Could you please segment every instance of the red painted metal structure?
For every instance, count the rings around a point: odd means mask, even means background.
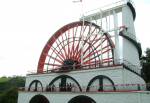
[[[56,32],[53,35],[48,41],[43,49],[43,50],[40,57],[38,65],[37,73],[43,73],[43,71],[48,70],[56,70],[56,69],[60,70],[79,69],[79,70],[83,68],[99,67],[103,65],[105,66],[108,65],[112,65],[114,62],[114,58],[113,54],[114,44],[112,40],[111,41],[111,36],[103,31],[102,28],[95,24],[87,21],[78,21],[66,25],[61,28]]]

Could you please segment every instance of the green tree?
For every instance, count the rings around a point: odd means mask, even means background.
[[[145,80],[147,84],[148,83],[149,85],[150,81],[150,48],[147,48],[145,52],[146,55],[141,58],[142,70],[142,76]],[[148,86],[148,90],[150,90],[150,86]]]
[[[4,92],[3,93],[1,96],[3,98],[0,99],[0,103],[17,103],[18,93],[18,89],[14,87],[12,88],[11,88],[8,90]]]
[[[16,77],[11,77],[7,78],[6,76],[6,78],[2,77],[0,79],[0,103],[17,103],[18,93],[18,89],[16,88],[20,87],[24,87],[25,83],[25,77],[15,76]]]
[[[0,77],[0,81],[3,81],[1,82],[0,83],[0,93],[4,92],[5,91],[11,89],[9,88],[18,87],[24,87],[25,83],[25,77],[15,76],[17,77],[9,77],[7,80],[6,78],[4,82],[3,76],[1,79]]]

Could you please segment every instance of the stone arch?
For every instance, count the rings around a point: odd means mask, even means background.
[[[61,79],[61,84],[60,82],[59,87],[62,87],[66,87],[67,79],[69,79],[73,81],[75,83],[76,87],[75,86],[76,90],[78,88],[79,91],[82,91],[81,87],[77,80],[70,76],[66,75],[61,75],[55,78],[50,82],[48,86],[51,87],[52,87],[57,80]],[[64,89],[64,90],[63,89],[63,88],[62,89],[58,88],[61,90],[59,91],[68,91]]]
[[[90,90],[92,83],[93,83],[97,80],[99,80],[99,88],[98,86],[97,91],[103,91],[104,89],[104,82],[103,84],[104,80],[105,79],[109,81],[107,82],[109,82],[112,89],[115,90],[116,90],[113,80],[112,80],[108,77],[104,75],[99,75],[91,79],[89,83],[88,84],[86,91],[90,91]],[[108,84],[107,86],[109,86]]]
[[[43,87],[41,82],[38,80],[33,80],[30,84],[28,90],[29,91],[38,91],[39,88],[41,92],[42,90],[43,92]],[[35,83],[35,87],[33,88],[32,88],[32,87]],[[40,85],[40,88],[37,86]],[[31,90],[33,89],[34,89],[35,90]]]

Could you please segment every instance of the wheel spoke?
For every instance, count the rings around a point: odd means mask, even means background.
[[[100,38],[96,39],[98,35],[97,35],[92,39],[94,40],[90,40],[94,42],[91,43],[91,45],[95,45],[99,40],[103,39],[103,34]],[[85,52],[91,47],[87,47],[83,53],[85,54]]]
[[[58,57],[63,61],[64,60],[62,54],[61,56],[60,52],[59,52],[55,49],[57,48],[51,47],[52,51],[56,54],[57,54]]]
[[[93,51],[89,52],[89,54],[84,57],[83,60],[84,60],[89,57],[95,54],[96,52],[98,54],[102,52],[100,51],[102,51],[106,48],[110,46],[108,45],[106,46],[101,49],[101,48],[98,50]]]
[[[68,40],[66,32],[65,33],[65,38],[67,41],[68,44]],[[67,51],[66,59],[70,59],[68,57],[69,53]]]
[[[85,63],[90,61],[91,60],[96,59],[94,58],[98,57],[103,54],[109,51],[110,50],[112,49],[108,49],[104,51],[103,50],[102,54],[100,54],[86,61],[85,62]]]
[[[64,60],[65,58],[65,56],[61,50],[62,47],[63,48],[62,44],[59,39],[58,37],[58,41],[61,47],[61,48],[58,46],[59,47],[59,51],[60,51],[63,58]]]
[[[74,31],[74,27],[73,29],[72,33],[73,31],[73,35],[72,39],[73,37],[73,41],[72,48],[70,54],[71,55],[71,59],[75,59],[73,58],[74,56],[74,50],[75,40],[77,29],[79,27],[76,27],[75,33]]]
[[[63,50],[65,53],[65,59],[67,59],[67,53],[65,49],[64,38],[63,40],[63,35],[61,35],[62,39],[62,41],[63,47],[62,45]]]
[[[61,67],[63,66],[60,64],[55,64],[47,63],[43,63],[46,65],[54,66]]]
[[[50,55],[45,55],[47,56],[55,61],[59,62],[59,63],[63,64],[63,61],[60,60]]]
[[[69,43],[70,35],[70,30],[68,30],[68,36],[67,40],[68,46],[68,58],[70,58],[70,45],[69,47],[70,41]]]
[[[73,58],[77,58],[78,53],[79,49],[80,42],[82,41],[83,36],[82,32],[83,34],[84,33],[87,27],[86,25],[85,27],[81,27],[81,29],[79,39],[78,43],[75,50],[75,57]],[[83,32],[82,31],[83,28]]]
[[[88,31],[89,37],[88,35],[85,41],[84,39],[83,48],[84,46],[90,38],[90,37],[94,32],[96,29],[95,27],[94,29],[91,33],[90,35],[89,32],[90,34],[90,30],[91,26],[89,26],[89,31]],[[82,46],[79,51],[76,53],[79,55],[75,56],[78,58],[76,59],[80,59],[81,52],[82,50]],[[85,54],[85,53],[87,50],[87,48],[84,52],[83,50],[83,54]],[[94,39],[98,36],[96,35]],[[90,47],[91,46],[87,47],[90,48]]]

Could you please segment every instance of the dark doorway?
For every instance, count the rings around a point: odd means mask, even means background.
[[[37,95],[33,97],[32,98],[29,103],[50,103],[46,97],[42,95]]]
[[[93,99],[87,96],[81,95],[76,97],[75,97],[71,99],[68,103],[96,103]]]

